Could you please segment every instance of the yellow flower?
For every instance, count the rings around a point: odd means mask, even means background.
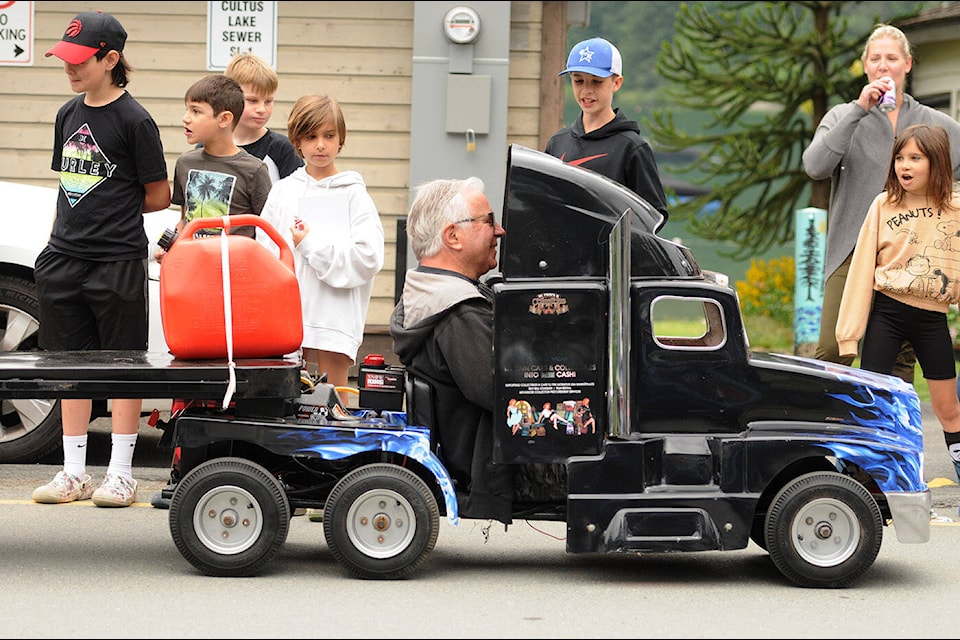
[[[753,259],[745,274],[746,280],[739,280],[735,284],[742,308],[745,315],[762,315],[792,325],[794,309],[795,261],[790,255],[768,261]]]

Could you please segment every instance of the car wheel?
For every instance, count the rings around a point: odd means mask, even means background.
[[[0,401],[0,463],[30,463],[39,461],[62,447],[59,401],[50,399],[5,400]],[[25,278],[11,275],[0,275],[0,352],[38,350],[39,308],[35,283]]]

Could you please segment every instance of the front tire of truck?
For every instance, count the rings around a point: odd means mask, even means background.
[[[62,445],[59,401],[46,399],[0,400],[0,463],[31,463],[39,461],[58,450]],[[38,350],[39,306],[35,282],[24,277],[4,274],[0,276],[0,352],[33,351]]]
[[[774,498],[766,517],[765,538],[769,554],[774,564],[786,578],[802,587],[833,588],[846,587],[866,572],[874,562],[881,546],[883,525],[880,509],[868,490],[851,478],[835,472],[816,472],[800,476],[782,488]]]
[[[439,512],[436,499],[424,481],[408,469],[396,465],[377,463],[358,468],[340,480],[329,495],[324,509],[323,526],[328,547],[336,560],[355,576],[362,579],[402,579],[413,573],[422,563],[437,541],[439,526]]]
[[[204,462],[185,475],[177,484],[170,503],[169,522],[172,537],[179,551],[191,564],[207,575],[220,577],[254,576],[281,549],[287,537],[291,513],[285,492],[279,481],[263,467],[244,458],[224,457]]]

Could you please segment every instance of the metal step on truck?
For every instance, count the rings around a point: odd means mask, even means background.
[[[851,585],[873,565],[888,525],[902,543],[925,543],[930,537],[930,493],[924,482],[920,402],[911,386],[896,378],[796,356],[751,352],[735,290],[723,276],[702,270],[688,248],[658,236],[664,218],[629,190],[601,176],[515,144],[508,151],[500,272],[489,279],[494,292],[494,460],[519,467],[514,519],[565,521],[567,552],[582,554],[737,550],[756,542],[788,581],[800,586],[835,588]],[[1,398],[124,397],[182,398],[163,430],[162,444],[174,451],[168,515],[172,539],[186,561],[211,576],[253,576],[282,549],[295,509],[322,509],[326,545],[348,574],[367,580],[412,577],[437,543],[441,517],[458,524],[457,492],[431,431],[446,418],[436,412],[429,383],[398,367],[385,367],[376,389],[360,388],[359,408],[348,408],[331,385],[301,377],[300,362],[288,357],[190,360],[163,353],[103,353],[94,358],[31,351],[0,354]]]

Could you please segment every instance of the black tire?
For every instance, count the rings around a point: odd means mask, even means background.
[[[846,587],[866,572],[876,559],[882,542],[883,526],[880,509],[868,490],[851,478],[835,472],[814,472],[799,477],[787,485],[776,495],[766,516],[766,540],[770,557],[782,574],[796,584],[805,587],[834,588]]]
[[[751,529],[750,537],[752,541],[765,551],[767,550],[765,526],[765,520],[758,517],[755,517],[753,525]]]
[[[323,523],[326,542],[335,559],[355,576],[364,579],[401,579],[410,575],[419,567],[436,544],[439,526],[439,511],[435,497],[422,479],[408,469],[390,464],[372,464],[352,471],[339,481],[325,503]]]
[[[22,399],[24,400],[0,400],[0,463],[31,463],[39,461],[60,449],[62,445],[59,400]],[[35,282],[22,277],[0,274],[0,352],[38,350],[39,308]]]
[[[169,522],[172,537],[179,551],[197,569],[210,576],[231,577],[255,575],[282,547],[289,531],[290,509],[286,495],[278,480],[263,467],[246,459],[225,457],[211,460],[196,467],[178,482],[170,503]]]

